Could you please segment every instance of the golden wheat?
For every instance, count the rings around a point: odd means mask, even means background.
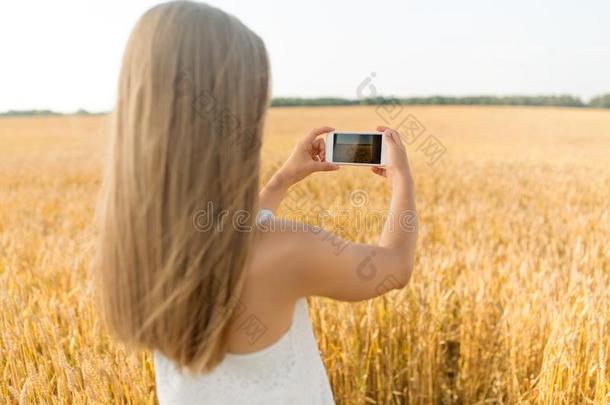
[[[566,109],[479,107],[407,107],[405,112],[413,114],[427,130],[407,148],[415,179],[421,228],[415,274],[409,288],[369,302],[348,305],[321,299],[312,300],[313,323],[338,404],[384,403],[587,403],[604,404],[610,402],[610,213],[610,111]],[[10,403],[155,403],[154,369],[148,353],[129,353],[109,338],[91,303],[86,271],[91,256],[92,218],[105,145],[106,117],[6,118],[0,120],[0,397]],[[374,221],[366,227],[353,221],[357,215],[384,212],[390,194],[383,180],[363,169],[343,168],[337,173],[319,173],[292,189],[281,210],[284,216],[298,218],[324,208],[336,216],[329,227],[342,237],[373,243],[382,225]],[[315,126],[330,125],[343,130],[372,129],[383,120],[374,107],[271,109],[265,136],[263,178],[287,155],[295,139]],[[422,142],[432,133],[447,150],[434,165],[430,165]],[[355,205],[350,196],[357,189],[368,203]]]

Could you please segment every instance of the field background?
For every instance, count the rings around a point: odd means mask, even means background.
[[[426,128],[425,136],[433,133],[446,147],[446,153],[432,166],[415,143],[407,148],[415,180],[420,224],[416,269],[408,289],[366,303],[344,304],[319,299],[312,300],[314,327],[338,404],[386,403],[461,404],[485,403],[606,404],[610,401],[610,110],[549,108],[405,106]],[[147,353],[129,353],[110,341],[91,304],[86,272],[91,256],[92,220],[106,141],[107,117],[0,118],[0,398],[9,403],[154,403],[154,368]],[[321,207],[336,212],[378,211],[386,208],[390,192],[383,180],[364,169],[342,168],[339,173],[319,173],[292,189],[281,212],[289,217]],[[383,122],[372,107],[326,107],[322,108],[271,108],[264,143],[264,178],[288,154],[293,142],[313,127],[328,125],[345,130],[372,129]],[[374,243],[380,228],[360,229],[345,219],[334,230],[341,237]],[[352,190],[359,190],[368,203],[361,207],[353,202]]]

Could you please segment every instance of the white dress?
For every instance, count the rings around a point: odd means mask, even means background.
[[[157,394],[160,405],[177,404],[242,405],[240,404],[291,405],[310,404],[321,405],[334,404],[332,393],[312,329],[308,313],[306,299],[302,298],[296,302],[292,323],[288,331],[275,343],[257,352],[246,354],[235,354],[227,353],[224,360],[210,373],[196,376],[182,373],[175,367],[173,363],[158,352],[154,354],[156,376]]]

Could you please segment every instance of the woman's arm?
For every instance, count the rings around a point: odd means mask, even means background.
[[[331,171],[338,170],[340,166],[329,163],[325,161],[325,140],[318,137],[322,135],[334,130],[330,127],[322,127],[315,129],[308,135],[298,142],[291,154],[282,167],[273,175],[269,181],[263,188],[259,194],[259,204],[261,209],[267,209],[273,212],[277,209],[289,187],[308,176],[309,174],[320,171]]]
[[[356,301],[375,297],[393,289],[403,288],[409,281],[414,265],[415,248],[417,237],[417,221],[415,209],[414,187],[405,149],[397,132],[381,126],[378,130],[384,131],[384,141],[388,151],[388,163],[385,169],[373,168],[374,173],[387,177],[392,188],[392,194],[386,223],[380,237],[378,246],[344,241],[329,233],[306,225],[277,220],[275,229],[289,230],[276,232],[283,235],[277,237],[275,246],[281,247],[282,255],[278,272],[292,292],[294,298],[313,295],[348,301]]]
[[[392,192],[388,217],[379,240],[379,246],[386,247],[396,250],[403,254],[407,268],[405,285],[409,278],[414,264],[415,250],[417,235],[417,219],[414,186],[405,148],[398,132],[383,126],[376,128],[384,132],[389,144],[388,153],[391,166],[387,169],[372,168],[374,172],[389,179]],[[391,231],[398,230],[398,232]]]

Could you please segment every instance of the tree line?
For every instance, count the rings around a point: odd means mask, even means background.
[[[531,96],[468,96],[460,97],[438,96],[401,98],[389,97],[380,97],[360,99],[353,99],[332,97],[312,98],[297,98],[281,97],[272,99],[271,106],[276,107],[319,106],[380,105],[398,104],[403,105],[473,105],[540,106],[572,107],[587,108],[610,108],[610,94],[605,94],[591,99],[588,103],[583,102],[581,98],[569,95]],[[0,112],[0,116],[43,116],[66,115],[96,115],[105,113],[93,113],[81,109],[71,114],[64,114],[49,110],[11,110],[4,112]]]
[[[99,115],[108,114],[105,112],[97,112],[93,113],[83,109],[80,109],[72,113],[65,114],[51,110],[45,109],[34,109],[30,110],[9,110],[5,112],[0,112],[0,116],[53,116],[76,115],[78,116],[83,115]]]
[[[533,96],[468,96],[460,97],[438,96],[401,98],[391,97],[380,97],[361,99],[333,98],[273,98],[271,106],[308,106],[383,105],[393,104],[408,105],[493,105],[524,106],[542,106],[575,107],[610,108],[610,94],[594,97],[586,104],[581,98],[569,95]]]

